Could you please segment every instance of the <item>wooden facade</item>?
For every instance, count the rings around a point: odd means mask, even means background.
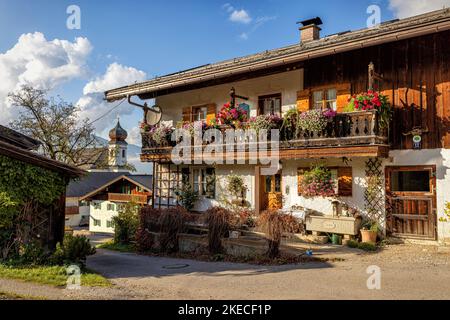
[[[357,94],[368,89],[368,64],[373,61],[377,73],[384,75],[382,80],[375,84],[381,92],[388,95],[394,110],[393,121],[390,132],[389,141],[391,145],[391,150],[400,149],[411,149],[413,145],[411,131],[416,127],[428,132],[423,134],[422,149],[450,148],[450,48],[448,44],[450,39],[450,30],[438,33],[389,43],[311,60],[305,62],[304,75],[305,88],[311,88],[346,83],[350,83],[350,94]]]

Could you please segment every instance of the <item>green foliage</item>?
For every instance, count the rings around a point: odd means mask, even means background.
[[[283,123],[281,129],[281,133],[282,139],[287,141],[290,140],[298,138],[299,134],[298,120],[300,114],[297,108],[293,108],[284,114],[283,119]]]
[[[133,244],[129,244],[117,243],[114,241],[110,241],[105,243],[104,243],[97,246],[97,248],[101,249],[105,249],[114,251],[123,252],[135,252],[136,250],[136,246]]]
[[[359,243],[358,246],[359,249],[366,251],[372,252],[377,250],[379,248],[375,245],[377,244],[367,243]]]
[[[247,186],[245,185],[242,177],[235,175],[229,175],[227,178],[228,185],[227,187],[227,191],[237,198],[239,198],[243,196],[243,195],[247,190]]]
[[[65,190],[67,183],[66,179],[57,173],[38,167],[31,165],[0,155],[0,170],[2,173],[0,176],[0,193],[4,193],[8,197],[10,202],[20,205],[31,198],[38,203],[44,205],[48,205],[52,203],[61,196]]]
[[[93,255],[96,251],[94,247],[92,247],[89,240],[84,236],[78,236],[66,235],[64,239],[63,244],[58,244],[56,250],[53,254],[51,258],[51,262],[58,265],[62,265],[77,264],[84,268],[87,256]]]
[[[379,232],[381,231],[381,228],[378,222],[374,220],[368,219],[364,221],[363,220],[362,228],[363,230],[367,230],[378,233]]]
[[[0,278],[16,279],[26,281],[62,287],[67,284],[67,272],[65,267],[61,266],[30,266],[24,267],[8,266],[0,264]],[[81,285],[91,287],[108,287],[112,285],[107,279],[98,274],[92,272],[88,270],[84,270],[81,275]]]
[[[445,204],[445,208],[444,211],[445,217],[441,217],[440,216],[439,221],[445,223],[450,222],[450,202],[446,202]]]
[[[349,240],[347,244],[348,247],[353,248],[358,248],[359,244],[358,241],[353,240]]]
[[[135,235],[139,224],[139,207],[136,203],[129,202],[122,206],[121,207],[117,216],[113,218],[114,226],[115,230],[114,241],[117,244],[128,244],[135,239]]]
[[[199,199],[199,195],[198,192],[194,191],[192,187],[189,183],[185,183],[181,189],[175,191],[175,194],[178,196],[179,202],[186,210],[190,211],[194,208],[195,204]]]
[[[28,164],[0,155],[0,170],[2,173],[0,176],[0,238],[1,258],[5,259],[12,258],[20,260],[21,253],[26,252],[28,255],[28,246],[34,246],[28,240],[21,237],[21,233],[29,234],[30,224],[29,220],[26,214],[33,214],[33,211],[27,213],[27,210],[37,210],[40,206],[45,207],[51,205],[58,200],[65,190],[67,182],[66,178],[54,172]],[[29,258],[24,257],[26,261]]]

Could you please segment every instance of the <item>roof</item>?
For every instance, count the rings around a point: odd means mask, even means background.
[[[153,190],[152,189],[152,177],[149,175],[137,175],[125,174],[122,172],[89,172],[82,178],[76,181],[72,181],[68,186],[66,196],[72,198],[83,198],[99,191],[120,180],[121,179],[125,179],[149,191]]]
[[[20,133],[16,131],[1,125],[0,126],[0,140],[5,142],[23,149],[29,150],[33,150],[37,149],[40,145],[41,143],[37,140]]]
[[[52,171],[57,172],[63,175],[73,178],[81,176],[86,172],[80,169],[55,160],[53,160],[30,150],[36,140],[23,135],[11,129],[5,127],[1,127],[0,136],[0,154],[10,158]],[[18,137],[17,141],[14,137]]]
[[[232,76],[270,68],[277,67],[303,61],[317,57],[335,54],[341,52],[354,50],[362,48],[443,31],[450,30],[450,9],[440,10],[417,16],[400,20],[394,20],[383,23],[378,27],[340,33],[305,43],[300,43],[277,49],[269,50],[259,53],[203,66],[155,78],[151,80],[111,90],[105,92],[105,96],[108,101],[113,101],[123,99],[130,95],[137,95],[147,98],[153,93],[159,93],[163,91],[194,84],[225,78]]]

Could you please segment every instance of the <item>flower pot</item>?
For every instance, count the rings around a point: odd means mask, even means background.
[[[361,238],[362,238],[361,242],[364,243],[371,243],[375,244],[377,239],[377,232],[368,230],[360,230],[361,234]]]

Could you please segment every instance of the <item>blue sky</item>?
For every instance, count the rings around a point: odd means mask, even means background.
[[[142,80],[208,63],[292,44],[300,41],[296,22],[303,19],[320,16],[324,22],[322,36],[342,31],[364,28],[368,17],[366,10],[369,5],[376,4],[380,6],[383,21],[436,9],[449,4],[450,0],[324,0],[320,1],[260,0],[256,1],[210,0],[206,1],[154,0],[150,1],[136,0],[81,1],[71,0],[0,0],[0,63],[9,64],[9,72],[0,72],[0,110],[7,107],[2,101],[2,83],[7,83],[3,89],[3,96],[7,89],[26,78],[38,83],[41,74],[46,79],[41,83],[52,83],[52,94],[59,94],[66,100],[75,103],[83,96],[83,89],[89,83],[100,92],[89,91],[90,105],[86,112],[91,119],[107,111],[112,105],[101,104],[100,93],[110,83],[113,76],[120,78],[127,72],[127,67],[132,67],[135,75],[130,78]],[[24,48],[31,39],[23,40],[14,53],[5,54],[17,44],[22,34],[40,32],[46,38],[38,43],[47,44],[55,39],[65,40],[73,44],[78,36],[87,39],[89,47],[86,43],[77,66],[84,70],[68,71],[69,76],[54,80],[43,69],[29,68],[27,63],[37,58],[43,65],[56,66],[60,60],[69,65],[65,50],[68,43],[57,45],[61,53],[61,60],[48,47],[39,56],[39,44],[28,53]],[[140,121],[141,112],[125,104],[97,126],[99,132],[104,138],[108,129],[116,117],[120,112],[123,125],[129,131]],[[81,30],[66,29],[67,7],[74,4],[81,8]],[[108,79],[106,69],[114,63],[116,68],[111,68]],[[24,57],[15,59],[17,52],[24,52]],[[4,122],[17,114],[10,110],[10,118],[3,117]],[[10,79],[2,79],[13,73]],[[49,60],[42,56],[53,56]],[[16,68],[10,65],[17,64]]]

